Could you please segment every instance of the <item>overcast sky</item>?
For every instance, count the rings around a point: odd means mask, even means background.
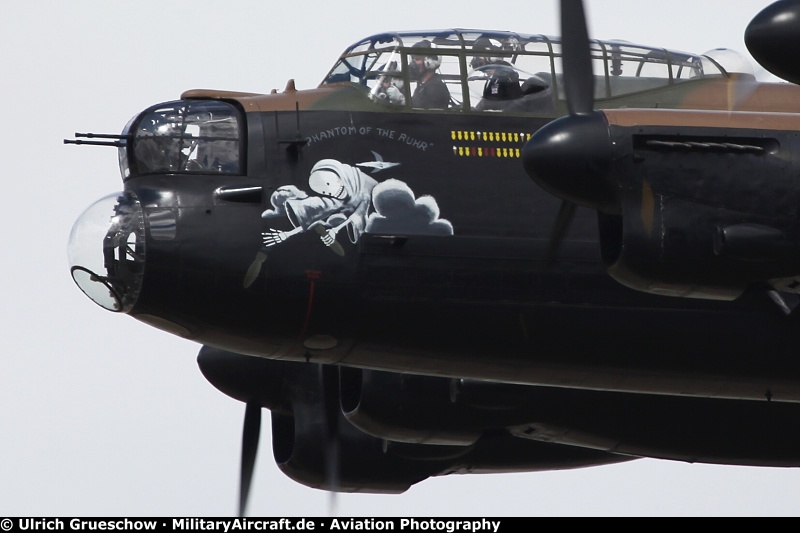
[[[114,149],[66,146],[61,141],[79,131],[118,133],[130,118],[153,103],[177,99],[184,89],[212,88],[266,93],[296,78],[298,88],[316,87],[345,47],[366,36],[384,31],[459,27],[558,35],[556,1],[531,0],[436,2],[425,0],[397,2],[311,0],[291,2],[220,0],[5,0],[0,18],[0,61],[4,110],[0,138],[0,171],[5,200],[0,211],[3,267],[0,331],[0,516],[222,516],[235,514],[243,405],[221,394],[203,379],[194,360],[200,346],[98,308],[76,288],[67,271],[66,245],[73,222],[93,201],[122,188]],[[706,466],[646,460],[580,471],[494,476],[454,476],[426,481],[400,496],[339,495],[336,510],[340,516],[480,516],[797,515],[800,471]],[[664,3],[635,0],[588,0],[591,35],[699,53],[722,46],[746,53],[741,35],[750,20],[769,0],[672,0]],[[298,485],[279,472],[273,461],[266,415],[249,514],[264,516],[324,516],[330,512],[328,494]],[[752,438],[745,426],[741,438]]]

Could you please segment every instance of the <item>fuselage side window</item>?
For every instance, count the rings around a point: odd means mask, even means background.
[[[461,64],[458,56],[441,54],[441,63],[438,73],[443,80],[450,94],[450,105],[445,109],[462,109],[464,104],[461,70]]]
[[[479,111],[529,113],[551,115],[555,110],[555,94],[553,88],[553,63],[550,42],[543,40],[532,40],[512,49],[502,41],[488,38],[484,35],[478,38],[472,46],[471,55],[467,56],[467,63],[471,69],[468,79],[472,108]]]
[[[437,34],[409,36],[403,41],[405,62],[410,84],[409,91],[411,107],[416,109],[445,110],[462,110],[464,105],[464,91],[462,61],[463,41],[459,33],[442,32]]]
[[[608,81],[608,52],[605,46],[597,41],[591,41],[590,45],[591,49],[591,54],[592,68],[595,80],[595,89],[594,93],[595,99],[609,98],[611,90]],[[566,100],[566,96],[563,78],[563,58],[562,45],[559,43],[553,43],[554,63],[554,69],[556,73],[556,80],[550,80],[546,78],[548,82],[554,82],[559,100]],[[540,74],[544,76],[545,72]]]
[[[606,44],[610,58],[609,73],[610,96],[615,97],[638,92],[665,87],[672,83],[670,67],[670,55],[668,51],[663,49],[655,49],[639,47],[620,42],[611,42]]]
[[[232,105],[221,101],[187,100],[162,104],[149,109],[135,121],[129,134],[131,141],[128,152],[131,175],[139,175],[160,173],[201,174],[241,174],[242,166],[241,120],[239,111]]]
[[[365,78],[365,82],[370,91],[370,96],[373,100],[399,106],[406,105],[406,95],[405,84],[402,69],[402,57],[397,51],[389,51],[377,55],[376,61],[371,62],[371,67]]]

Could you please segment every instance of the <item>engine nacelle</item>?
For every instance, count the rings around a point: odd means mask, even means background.
[[[467,446],[476,442],[483,432],[472,413],[453,401],[450,379],[408,375],[366,370],[342,368],[340,372],[342,410],[349,422],[364,432],[380,438],[397,442],[442,445]]]
[[[204,346],[198,356],[198,364],[204,376],[219,390],[233,398],[246,403],[254,402],[271,410],[273,455],[280,469],[289,477],[312,488],[345,492],[386,493],[402,493],[412,485],[444,470],[457,456],[466,452],[467,448],[455,448],[442,457],[425,453],[425,446],[413,455],[423,455],[428,460],[418,461],[419,457],[405,458],[401,455],[387,453],[385,440],[361,432],[346,421],[339,408],[338,372],[334,367],[323,369],[319,365],[271,360],[229,352]]]
[[[613,174],[616,183],[620,214],[599,214],[602,254],[611,276],[626,286],[652,294],[723,300],[734,300],[752,287],[770,287],[785,291],[800,275],[800,238],[798,212],[800,201],[800,184],[797,165],[792,154],[800,148],[793,132],[776,129],[769,132],[745,129],[747,116],[730,118],[732,133],[724,137],[711,135],[718,130],[701,128],[689,129],[655,124],[630,127],[617,124],[637,118],[620,112],[609,112],[616,153]],[[668,123],[673,116],[654,112],[640,120]],[[707,114],[701,119],[710,123],[728,124],[719,115]]]
[[[342,419],[336,438],[335,452],[331,450],[325,429],[320,423],[319,405],[296,405],[294,415],[272,414],[272,438],[274,459],[282,472],[293,480],[312,488],[338,492],[399,494],[408,490],[412,485],[440,472],[445,469],[449,461],[418,461],[387,453],[384,449],[384,441],[361,432]]]
[[[492,473],[542,471],[610,464],[633,459],[603,451],[540,442],[513,436],[502,427],[529,421],[538,404],[538,388],[460,381],[443,378],[404,375],[264,359],[203,347],[198,357],[198,363],[204,375],[221,391],[248,404],[256,403],[271,409],[273,455],[278,466],[287,476],[309,487],[340,492],[377,493],[401,493],[426,478],[454,473]],[[350,417],[371,429],[366,431],[344,418],[341,406],[346,406]]]
[[[210,347],[202,346],[197,358],[198,365],[203,375],[212,385],[225,394],[244,403],[254,402],[267,409],[287,412],[291,411],[291,384],[295,378],[297,365],[285,362],[268,360],[258,357],[239,354]]]

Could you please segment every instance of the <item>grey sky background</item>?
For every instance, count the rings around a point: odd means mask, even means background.
[[[185,89],[208,88],[261,92],[284,88],[291,77],[300,89],[316,87],[345,47],[364,37],[381,31],[462,27],[558,35],[556,1],[438,2],[411,0],[389,4],[372,1],[140,0],[7,0],[0,15],[0,64],[4,118],[0,133],[0,171],[3,191],[0,332],[0,516],[228,516],[236,513],[243,405],[217,392],[201,375],[194,360],[200,346],[98,308],[76,288],[67,271],[66,245],[73,222],[93,201],[122,188],[114,149],[62,145],[76,131],[118,134],[130,118],[153,103],[177,99]],[[495,476],[454,476],[426,481],[400,496],[339,495],[334,512],[341,516],[780,516],[799,515],[800,471],[695,465],[643,460],[625,464],[577,471]],[[587,0],[591,34],[596,38],[617,39],[699,53],[722,46],[747,54],[741,37],[747,24],[770,0],[719,0],[652,2],[637,0]],[[264,516],[324,516],[331,512],[329,494],[298,485],[279,472],[273,461],[266,415],[249,514]],[[743,426],[740,438],[758,438]]]

